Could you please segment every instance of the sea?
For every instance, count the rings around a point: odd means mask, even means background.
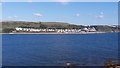
[[[99,33],[97,34],[3,34],[2,37],[2,65],[5,66],[63,66],[67,63],[69,63],[80,66],[84,65],[85,66],[101,66],[105,64],[105,62],[111,60],[109,61],[117,62],[118,56],[118,33]]]

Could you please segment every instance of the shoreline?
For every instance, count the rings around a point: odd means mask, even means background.
[[[0,33],[1,34],[95,34],[108,33],[114,33],[112,32],[87,32],[75,33],[58,33],[54,32],[50,33],[49,32],[43,33],[31,33],[23,32],[20,32],[16,33]]]

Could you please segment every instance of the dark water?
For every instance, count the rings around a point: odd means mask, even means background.
[[[106,60],[110,59],[115,60],[113,59],[117,59],[118,49],[118,39],[117,33],[107,33],[103,34],[70,34],[66,35],[62,34],[41,34],[23,34],[25,35],[19,34],[5,34],[1,37],[3,37],[3,48],[3,66],[50,66],[64,65],[66,62],[70,62],[77,65],[86,65],[90,66],[97,65],[103,65]]]

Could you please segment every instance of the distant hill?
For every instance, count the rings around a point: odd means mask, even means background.
[[[1,28],[2,31],[0,31],[1,33],[3,31],[4,33],[9,32],[10,32],[16,28],[17,27],[22,27],[37,28],[50,28],[65,29],[81,29],[90,27],[94,27],[97,31],[102,32],[116,32],[120,31],[120,27],[116,26],[101,25],[96,25],[92,26],[94,25],[89,26],[79,25],[72,24],[60,22],[33,22],[19,21],[3,21],[2,24],[2,30]]]
[[[16,21],[9,21],[11,22],[7,21],[6,22],[2,22],[3,29],[4,28],[15,28],[21,26],[35,27],[40,27],[41,23],[43,25],[49,26],[47,27],[52,27],[56,25],[57,26],[65,26],[70,25],[68,23],[56,22],[30,22]]]

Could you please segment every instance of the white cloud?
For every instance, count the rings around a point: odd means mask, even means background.
[[[105,17],[104,14],[104,12],[100,12],[100,14],[96,16],[97,19],[101,19]]]
[[[33,13],[33,15],[38,17],[42,17],[43,15],[39,13]]]
[[[96,16],[97,19],[101,19],[104,18],[104,15],[100,15]]]
[[[14,16],[14,18],[17,18],[19,16]]]
[[[70,2],[72,0],[56,0],[59,2]]]
[[[104,14],[104,12],[100,12],[100,14]]]
[[[9,16],[6,18],[10,19],[14,19],[18,17],[19,16]]]
[[[65,5],[69,3],[68,2],[72,1],[70,0],[57,0],[57,2],[59,2]]]
[[[78,13],[75,15],[78,17],[81,15]]]
[[[6,18],[10,19],[13,17],[10,16]]]
[[[18,16],[9,16],[5,18],[7,19],[5,20],[17,20]]]
[[[34,2],[31,0],[27,0],[27,2],[32,3],[30,2]]]

